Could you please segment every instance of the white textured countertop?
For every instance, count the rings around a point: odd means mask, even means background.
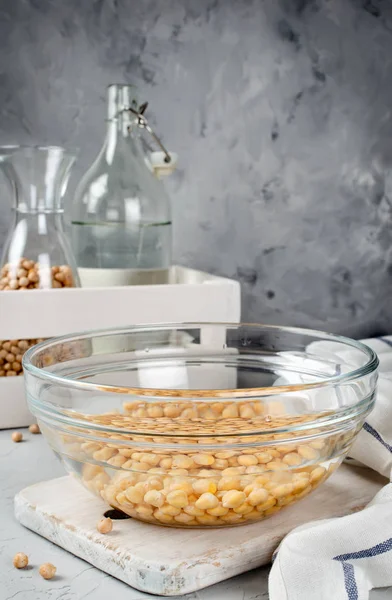
[[[75,557],[21,526],[13,517],[13,499],[16,492],[25,487],[39,481],[63,475],[63,468],[45,442],[41,435],[33,435],[22,429],[26,441],[16,444],[11,441],[11,431],[0,431],[0,483],[2,488],[0,498],[0,572],[2,576],[2,584],[0,588],[0,600],[83,600],[87,598],[93,600],[107,600],[112,597],[118,600],[136,600],[158,598],[132,589]],[[178,597],[178,600],[255,600],[268,599],[268,568],[262,568],[186,596]],[[57,575],[53,580],[45,581],[38,575],[38,566],[44,562],[52,562],[57,568]],[[12,558],[18,552],[24,552],[29,556],[30,566],[27,570],[16,570],[12,564]],[[392,588],[375,591],[371,594],[371,600],[392,600]]]

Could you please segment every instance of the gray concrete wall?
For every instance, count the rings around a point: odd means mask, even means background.
[[[392,199],[392,3],[386,0],[142,0],[0,0],[0,143],[60,144],[79,147],[82,153],[74,174],[74,182],[98,151],[104,135],[105,87],[110,82],[133,82],[150,102],[150,112],[169,147],[180,154],[180,169],[167,185],[172,195],[175,221],[175,257],[178,262],[239,279],[243,287],[244,319],[311,326],[360,336],[392,331],[391,203]],[[8,199],[3,191],[0,200],[0,244],[8,223]]]

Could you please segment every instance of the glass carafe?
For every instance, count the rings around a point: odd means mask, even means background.
[[[71,167],[76,158],[60,147],[33,147],[11,146],[0,148],[0,167],[10,184],[13,195],[13,222],[3,249],[1,265],[0,290],[37,289],[72,287],[79,285],[76,263],[64,231],[63,220],[63,201]]]
[[[108,89],[108,119],[106,139],[100,153],[77,187],[71,216],[72,226],[72,241],[81,280],[83,286],[99,286],[166,283],[168,279],[168,269],[171,263],[171,220],[170,203],[162,184],[154,174],[148,158],[143,148],[139,133],[137,117],[129,111],[130,106],[136,108],[135,91],[131,85],[110,85]]]

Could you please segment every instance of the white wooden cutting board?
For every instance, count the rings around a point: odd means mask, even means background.
[[[113,531],[107,535],[98,534],[96,524],[108,507],[104,502],[83,488],[80,483],[68,476],[34,485],[23,490],[15,496],[15,516],[23,525],[109,574],[142,591],[165,596],[180,595],[198,590],[246,571],[270,562],[272,554],[285,534],[297,526],[312,520],[340,516],[359,510],[369,502],[386,481],[368,469],[342,465],[332,477],[309,497],[262,522],[249,525],[218,529],[175,529],[142,523],[132,519],[114,521]]]

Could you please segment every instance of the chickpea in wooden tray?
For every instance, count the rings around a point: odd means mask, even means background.
[[[265,413],[266,408],[275,412],[280,403],[274,402],[265,408],[260,402],[230,403],[184,403],[150,404],[137,401],[124,403],[124,413],[97,415],[86,419],[86,433],[89,423],[100,426],[122,428],[129,431],[136,422],[139,435],[107,435],[107,441],[86,441],[76,435],[62,436],[62,452],[71,461],[83,484],[113,507],[121,510],[132,517],[156,524],[192,527],[237,525],[257,521],[270,516],[307,495],[328,477],[340,463],[355,432],[320,436],[320,429],[313,426],[309,440],[303,441],[304,434],[299,431],[290,435],[273,432],[277,429],[302,425],[316,417],[310,416],[293,418],[283,414],[272,416]],[[264,431],[263,435],[249,433],[262,427]]]
[[[0,273],[0,290],[8,291],[13,290],[44,289],[70,287],[74,287],[75,283],[71,267],[67,265],[62,265],[44,266],[38,262],[24,258],[21,258],[16,264],[8,263],[3,266]]]
[[[22,258],[14,264],[10,263],[5,264],[1,269],[0,274],[0,291],[34,290],[52,288],[61,288],[74,287],[74,281],[72,271],[68,265],[64,265],[44,267],[37,262],[24,258]],[[23,376],[22,359],[24,352],[36,344],[44,340],[40,339],[20,339],[18,340],[0,340],[0,377]]]
[[[27,340],[6,340],[4,341],[0,340],[0,377],[9,376],[16,376],[23,375],[22,364],[22,359],[24,352],[34,345],[44,340],[41,339],[31,339]]]
[[[44,341],[41,337],[37,339],[21,340],[14,340],[0,341],[0,377],[9,376],[19,376],[23,375],[22,361],[24,353],[35,345]],[[41,358],[42,366],[50,366],[55,360],[58,362],[64,362],[71,359],[75,353],[75,349],[71,349],[67,347],[58,347],[55,357],[52,353],[43,354]]]

